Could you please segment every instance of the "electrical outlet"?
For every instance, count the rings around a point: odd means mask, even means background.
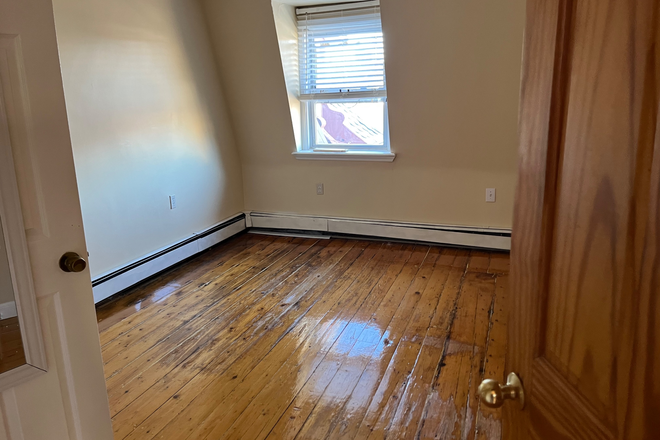
[[[176,196],[174,195],[170,195],[169,197],[170,209],[175,209],[176,207]]]
[[[324,184],[322,183],[317,183],[316,186],[316,191],[317,195],[324,195]]]
[[[486,191],[486,202],[493,203],[496,201],[496,189],[494,188],[487,188]]]

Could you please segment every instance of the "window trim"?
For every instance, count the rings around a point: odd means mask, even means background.
[[[294,151],[292,154],[297,160],[316,160],[349,161],[362,161],[385,162],[393,162],[396,157],[396,154],[392,152],[378,151],[360,151],[350,150],[343,152],[316,152],[309,150]]]
[[[389,114],[386,81],[382,90],[358,90],[354,91],[342,90],[325,93],[303,94],[301,89],[298,97],[300,105],[301,141],[297,151],[292,154],[298,159],[341,160],[363,160],[392,162],[396,156],[391,150],[389,128]],[[348,102],[350,101],[363,102],[383,102],[383,145],[345,144],[316,144],[316,122],[314,105],[317,103]],[[340,12],[344,10],[378,8],[381,3],[377,0],[338,5],[316,6],[295,9],[298,20],[305,14],[321,14],[331,12]],[[301,74],[300,68],[297,73]]]

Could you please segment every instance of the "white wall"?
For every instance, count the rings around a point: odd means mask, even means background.
[[[65,91],[93,278],[206,228],[244,209],[249,210],[510,228],[516,171],[518,91],[525,0],[433,0],[382,0],[383,27],[385,32],[391,143],[397,157],[394,163],[299,162],[290,154],[297,149],[289,103],[296,103],[291,82],[287,91],[279,47],[291,43],[277,36],[270,0],[146,0],[142,1],[54,0],[54,4]],[[484,202],[485,187],[497,187],[497,204]],[[178,209],[169,210],[168,194],[176,194]],[[315,183],[325,183],[325,196],[315,196]],[[291,8],[280,8],[282,18],[291,16]],[[293,29],[290,25],[280,29],[280,37]]]
[[[296,148],[272,8],[270,0],[202,0],[242,159],[246,210],[252,210],[480,226],[511,227],[517,159],[517,119],[525,0],[381,0],[383,26],[385,37],[391,144],[398,157],[393,163],[299,162],[290,155]],[[486,187],[497,187],[497,203],[485,204]],[[315,195],[315,183],[325,183],[325,196]]]
[[[282,65],[285,81],[288,103],[291,115],[291,120],[294,136],[296,149],[301,149],[302,145],[302,128],[301,123],[302,113],[301,101],[299,100],[300,86],[299,76],[298,31],[297,26],[296,7],[292,5],[275,0],[272,1],[273,13]]]
[[[65,92],[91,268],[93,278],[204,229],[243,210],[243,197],[241,169],[205,24],[198,2],[186,0],[55,0],[54,5]],[[169,210],[169,194],[176,194],[178,209]]]

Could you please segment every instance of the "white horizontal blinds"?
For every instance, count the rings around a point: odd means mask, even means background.
[[[313,8],[301,8],[297,9],[299,43],[300,91],[302,100],[344,98],[377,98],[386,96],[383,37],[378,1],[346,4],[347,9],[336,10],[337,6],[331,7],[331,12],[321,7]]]

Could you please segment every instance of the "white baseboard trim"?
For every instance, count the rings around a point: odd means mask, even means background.
[[[95,278],[92,282],[95,303],[102,301],[139,283],[174,265],[195,255],[247,229],[251,229],[255,233],[269,233],[290,236],[298,236],[307,231],[328,238],[334,235],[391,239],[476,248],[503,250],[510,250],[511,241],[509,229],[466,227],[402,222],[329,217],[275,213],[245,212],[232,217],[214,226],[178,242]],[[0,304],[0,320],[5,318],[3,308],[4,304]]]
[[[9,301],[11,302],[0,303],[0,320],[8,319],[9,318],[16,317],[17,315],[17,309],[15,301]]]
[[[511,229],[469,227],[388,221],[343,218],[274,213],[250,212],[248,214],[251,227],[266,230],[316,231],[330,234],[363,236],[390,239],[394,239],[477,248],[501,250],[510,250],[511,244]]]
[[[114,270],[97,277],[92,281],[94,300],[97,303],[146,279],[231,237],[246,229],[246,215],[241,213],[176,243],[149,254]]]

